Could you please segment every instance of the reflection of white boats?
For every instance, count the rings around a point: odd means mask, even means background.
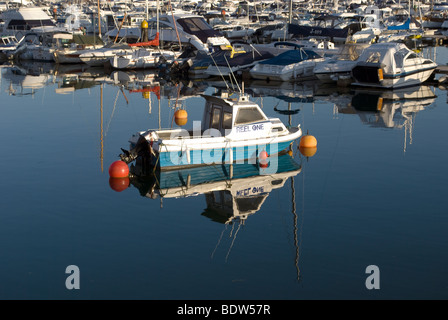
[[[360,56],[357,64],[352,70],[352,76],[355,80],[354,85],[374,87],[391,88],[419,85],[428,80],[435,70],[438,65],[433,61],[423,57],[411,50],[404,43],[375,43],[368,47],[364,51]]]
[[[364,122],[370,125],[375,126],[390,128],[402,127],[410,117],[411,115],[416,113],[433,104],[436,98],[432,87],[423,85],[395,90],[360,90],[356,90],[351,103],[352,107],[356,109],[358,114]]]
[[[177,171],[171,171],[157,172],[156,176],[150,175],[151,171],[147,173],[143,162],[138,162],[130,167],[131,176],[130,181],[133,186],[139,189],[141,195],[150,198],[183,198],[205,194],[207,204],[207,208],[204,214],[215,221],[223,223],[230,223],[238,219],[243,222],[250,215],[258,211],[271,191],[283,187],[288,178],[293,177],[301,172],[301,166],[288,154],[283,154],[278,157],[277,171],[265,176],[258,166],[254,164],[227,164],[189,168]]]
[[[273,155],[277,154],[286,149],[292,142],[300,137],[302,133],[300,126],[287,128],[278,118],[268,118],[257,104],[249,100],[247,95],[243,94],[237,99],[203,95],[206,101],[203,117],[202,124],[194,123],[193,130],[189,131],[182,129],[149,130],[140,132],[130,138],[131,148],[119,157],[128,164],[139,157],[144,157],[152,165],[161,170],[172,169],[197,165],[207,165],[219,163],[227,163],[251,161],[256,161],[264,150],[269,155],[268,159],[274,159]]]
[[[9,86],[8,90],[9,94],[14,95],[20,95],[33,94],[35,90],[42,88],[46,86],[50,83],[53,78],[51,74],[43,72],[33,72],[24,68],[15,65],[10,67],[6,68],[5,72],[2,74],[3,80],[9,82]],[[24,91],[24,89],[30,89],[31,92]]]

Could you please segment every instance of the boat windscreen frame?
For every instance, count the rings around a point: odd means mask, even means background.
[[[186,33],[191,34],[196,36],[205,43],[209,37],[218,37],[222,36],[222,33],[214,29],[206,22],[204,18],[200,17],[189,17],[187,18],[180,18],[176,20]]]

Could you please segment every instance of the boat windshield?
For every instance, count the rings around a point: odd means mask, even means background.
[[[354,45],[348,44],[343,47],[338,55],[337,59],[339,60],[350,61],[354,61],[358,59],[361,54],[366,48],[369,45]]]
[[[190,18],[186,19],[178,19],[177,21],[187,33],[195,34],[193,33],[200,31],[209,30],[213,28],[211,26],[207,24],[205,20],[201,18]]]
[[[261,121],[266,120],[262,113],[255,107],[246,107],[244,108],[240,108],[237,113],[235,121],[235,125],[239,125],[244,124]]]
[[[206,22],[204,18],[200,17],[192,17],[188,18],[180,18],[176,20],[186,33],[196,35],[201,41],[206,42],[209,37],[221,36],[220,32],[214,29]]]
[[[381,59],[381,52],[377,51],[372,51],[366,60],[366,62],[371,63],[380,63]]]

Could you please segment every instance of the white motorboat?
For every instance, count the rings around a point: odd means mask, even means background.
[[[324,61],[324,58],[312,50],[306,50],[300,47],[282,53],[275,57],[260,62],[250,69],[249,73],[252,78],[261,80],[278,81],[299,81],[314,78],[314,69],[317,64]]]
[[[53,53],[55,62],[58,63],[82,63],[80,55],[87,52],[104,47],[104,42],[99,37],[88,35],[68,34],[66,41],[61,48],[56,49]]]
[[[26,7],[24,6],[17,9],[13,9],[5,11],[0,14],[0,20],[4,20],[4,25],[2,35],[13,35],[20,41],[28,32],[39,33],[54,32],[64,30],[61,28],[57,27],[49,15],[45,11],[38,7]]]
[[[116,69],[139,69],[156,68],[159,63],[169,62],[174,60],[177,55],[174,51],[158,49],[159,48],[134,48],[126,49],[122,51],[118,51],[110,60],[111,66]]]
[[[437,66],[435,62],[430,59],[424,57],[409,49],[404,43],[375,43],[364,50],[352,72],[352,76],[354,79],[353,85],[388,88],[395,88],[408,86],[419,85],[428,80],[434,72]]]
[[[119,52],[129,49],[129,45],[120,43],[110,43],[98,49],[93,49],[87,50],[79,55],[79,59],[84,63],[90,66],[104,66],[112,58]]]
[[[130,151],[122,149],[124,153],[119,156],[123,162],[130,163],[138,158],[142,159],[158,170],[178,169],[184,167],[206,165],[241,163],[257,163],[262,155],[269,155],[265,159],[274,171],[276,155],[285,150],[294,141],[303,134],[300,125],[287,127],[277,118],[268,118],[257,104],[249,100],[247,95],[243,94],[237,99],[231,99],[225,96],[218,97],[216,96],[202,95],[206,101],[202,122],[193,122],[193,130],[188,131],[181,128],[142,131],[130,137]]]
[[[337,82],[341,77],[347,77],[351,76],[351,72],[354,66],[356,66],[358,59],[360,55],[370,44],[360,43],[345,43],[340,49],[339,53],[318,63],[314,69],[314,73],[317,78],[322,82],[327,83]]]

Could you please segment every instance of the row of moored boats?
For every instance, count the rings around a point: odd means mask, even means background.
[[[65,20],[56,19],[61,8],[52,16],[41,7],[25,6],[2,12],[3,27],[0,54],[3,59],[34,60],[61,63],[81,64],[119,69],[136,69],[163,68],[172,74],[194,78],[227,77],[242,77],[268,81],[299,81],[317,78],[324,82],[346,82],[358,85],[392,88],[417,85],[426,81],[433,75],[437,65],[433,60],[424,57],[417,49],[425,30],[421,24],[415,27],[414,15],[408,14],[401,24],[396,21],[385,26],[385,21],[393,21],[387,8],[380,9],[376,6],[360,6],[334,14],[319,14],[308,20],[303,19],[306,14],[297,14],[287,22],[278,14],[270,14],[261,22],[262,15],[254,16],[248,6],[240,6],[233,12],[226,9],[202,12],[177,8],[169,12],[159,9],[136,14],[125,12],[112,28],[106,32],[101,32],[101,24],[89,29],[87,23],[81,24],[80,13],[71,6],[66,7]],[[91,10],[92,21],[106,15],[102,10]],[[70,16],[72,28],[56,21],[67,21]],[[245,20],[253,23],[242,24]],[[118,11],[114,17],[119,19]]]

